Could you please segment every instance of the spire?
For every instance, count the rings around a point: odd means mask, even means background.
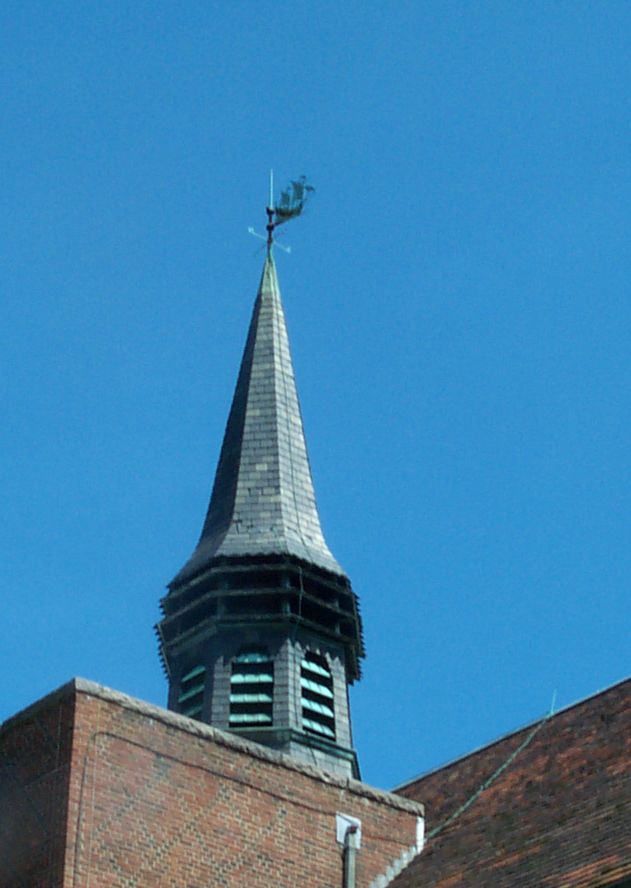
[[[311,189],[301,176],[282,193],[280,203],[268,208],[267,253],[224,437],[208,511],[197,547],[160,602],[163,616],[157,627],[160,653],[169,681],[169,708],[349,777],[359,778],[359,768],[352,742],[348,686],[359,678],[364,649],[358,599],[349,580],[329,550],[320,527],[273,254],[275,226],[300,214]]]
[[[272,252],[268,248],[220,456],[210,503],[200,539],[192,556],[172,582],[176,585],[209,566],[217,557],[290,555],[341,576],[343,571],[329,550],[321,529],[315,498],[280,292]]]

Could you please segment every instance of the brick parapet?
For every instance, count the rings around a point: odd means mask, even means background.
[[[366,886],[415,841],[417,821],[423,806],[292,760],[285,755],[98,686],[78,680],[72,780],[70,794],[71,826],[66,888],[83,888],[88,878],[115,888],[131,885],[226,885],[235,888],[312,886],[326,888],[342,883],[342,850],[336,839],[336,813],[350,814],[362,820],[363,841],[358,863],[358,888]]]
[[[336,813],[358,817],[362,823],[362,847],[358,857],[358,888],[366,888],[416,841],[418,819],[423,813],[422,805],[292,759],[286,755],[79,678],[12,719],[8,726],[16,736],[26,736],[37,720],[70,705],[74,710],[71,755],[65,742],[68,781],[50,794],[50,805],[61,803],[68,806],[64,876],[59,866],[49,881],[27,882],[30,888],[126,888],[150,885],[190,888],[213,885],[235,888],[293,888],[298,884],[307,888],[331,888],[342,883],[342,848],[336,839]]]
[[[244,753],[253,757],[311,777],[318,781],[345,789],[352,793],[406,812],[420,816],[424,814],[424,805],[391,792],[385,791],[354,779],[340,776],[293,758],[285,754],[197,721],[82,678],[76,678],[51,695],[66,694],[72,691],[110,702],[182,731],[187,734],[209,739],[218,744]]]

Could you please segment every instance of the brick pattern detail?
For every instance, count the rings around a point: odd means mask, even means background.
[[[424,851],[392,884],[392,888],[526,888],[594,888],[598,886],[631,885],[631,679],[554,715],[505,771],[454,823],[428,842]],[[428,833],[458,809],[495,771],[524,740],[532,728],[525,728],[399,789],[407,798],[420,799],[426,804]]]
[[[207,726],[87,683],[66,686],[63,706],[76,705],[71,757],[66,754],[66,774],[70,763],[70,780],[52,783],[45,793],[49,812],[65,810],[68,795],[65,868],[62,879],[59,866],[48,869],[47,877],[31,877],[25,863],[33,845],[29,832],[14,858],[16,870],[2,888],[146,888],[204,888],[223,885],[232,888],[333,888],[342,884],[342,848],[336,841],[335,816],[338,811],[362,819],[362,848],[358,856],[358,888],[365,888],[415,841],[420,805],[370,788],[359,782],[326,773]],[[37,729],[33,718],[17,717],[14,732],[14,764],[32,774],[25,762],[31,755],[31,738]],[[42,701],[36,716],[54,722],[61,703]],[[22,840],[16,830],[13,840],[18,846]]]

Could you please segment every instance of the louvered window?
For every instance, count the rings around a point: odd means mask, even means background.
[[[267,652],[260,649],[252,649],[242,653],[233,660],[230,689],[230,703],[229,726],[236,728],[251,728],[271,725],[273,720],[273,700],[274,664]]]
[[[335,724],[333,682],[331,672],[325,659],[317,654],[306,652],[301,664],[301,686],[302,720],[303,728],[306,732],[323,736],[330,739],[335,739]]]
[[[179,710],[182,714],[194,718],[198,718],[202,715],[205,685],[205,675],[206,671],[204,666],[199,665],[192,669],[183,676],[180,682],[180,693],[178,698]]]

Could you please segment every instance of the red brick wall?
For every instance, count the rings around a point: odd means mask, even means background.
[[[67,796],[74,701],[67,693],[49,697],[44,705],[36,705],[0,727],[0,888],[60,888],[62,881]]]
[[[362,819],[362,849],[358,854],[358,888],[366,888],[402,851],[415,843],[418,807],[338,777],[327,778],[306,766],[281,765],[273,752],[252,753],[252,746],[208,729],[158,709],[139,710],[135,702],[103,691],[95,694],[81,692],[77,695],[70,792],[65,888],[114,888],[150,886],[257,888],[333,888],[342,884],[342,847],[336,842],[335,817],[337,811]]]

